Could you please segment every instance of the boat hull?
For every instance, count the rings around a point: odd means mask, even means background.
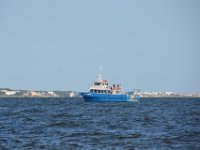
[[[100,93],[102,94],[94,93],[86,93],[82,95],[84,100],[87,102],[126,102],[133,101],[133,99],[131,99],[129,95],[123,94],[106,94]]]

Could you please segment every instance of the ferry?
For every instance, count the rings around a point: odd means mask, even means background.
[[[84,100],[84,101],[89,102],[127,102],[136,101],[140,101],[139,90],[135,90],[132,92],[127,93],[123,92],[122,87],[120,84],[114,84],[111,86],[109,85],[109,81],[104,79],[103,80],[101,75],[99,75],[96,81],[90,86],[89,91],[89,92],[84,93],[80,93],[82,96]]]

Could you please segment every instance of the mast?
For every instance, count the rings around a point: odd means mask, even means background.
[[[102,75],[103,67],[104,66],[100,65],[98,71],[99,73],[97,79],[99,82],[102,81]]]
[[[98,81],[102,81],[102,74],[99,74],[97,78]]]

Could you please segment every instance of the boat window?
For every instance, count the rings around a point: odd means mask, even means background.
[[[97,90],[94,90],[94,93],[97,93]]]
[[[94,85],[99,86],[100,84],[100,82],[95,82]]]

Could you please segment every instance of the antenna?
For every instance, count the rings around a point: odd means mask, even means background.
[[[98,76],[98,81],[101,81],[102,79],[102,75],[100,73]]]
[[[103,67],[104,66],[100,65],[98,71],[98,79],[99,81],[102,80],[102,75]]]

